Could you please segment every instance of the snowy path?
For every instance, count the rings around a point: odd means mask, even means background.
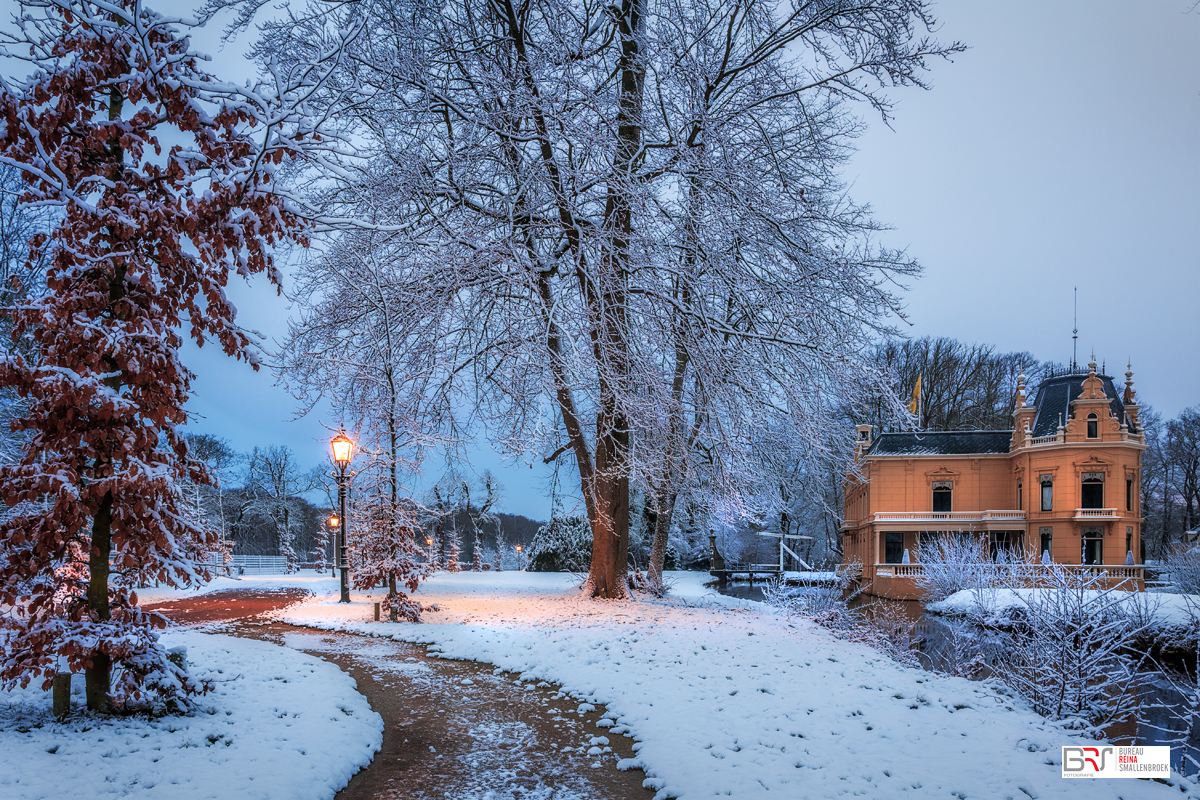
[[[40,800],[126,798],[177,800],[330,800],[359,768],[369,763],[380,744],[382,722],[346,674],[323,660],[264,642],[180,630],[163,636],[168,646],[186,646],[193,673],[216,681],[215,691],[198,700],[202,710],[193,716],[102,718],[79,712],[60,724],[51,718],[49,694],[37,688],[0,693],[0,796],[7,800]]]
[[[600,710],[576,714],[576,705],[547,685],[524,684],[492,666],[429,656],[421,645],[358,635],[322,632],[276,624],[243,631],[328,659],[350,674],[385,722],[382,746],[368,769],[359,772],[339,794],[337,800],[651,800],[652,793],[641,789],[641,771],[622,772],[615,768],[616,759],[631,755],[631,740],[595,729]]]
[[[439,575],[424,586],[419,599],[442,607],[419,626],[369,622],[369,595],[348,606],[319,600],[285,610],[279,618],[296,624],[374,634],[423,643],[447,657],[489,662],[529,680],[559,683],[583,702],[605,703],[609,716],[599,724],[637,739],[636,765],[643,766],[660,797],[827,798],[846,796],[1000,798],[1161,798],[1182,796],[1179,789],[1137,780],[1071,782],[1060,778],[1060,745],[1080,742],[989,686],[901,667],[868,648],[838,641],[816,626],[779,617],[760,606],[706,593],[692,575],[677,575],[677,599],[666,603],[606,603],[581,599],[567,575],[485,574]]]

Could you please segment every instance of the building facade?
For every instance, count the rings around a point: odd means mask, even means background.
[[[873,437],[871,426],[858,426],[857,469],[846,479],[843,532],[844,564],[860,564],[867,593],[899,599],[919,598],[920,548],[940,536],[973,536],[994,560],[1003,554],[1035,565],[1044,560],[1099,572],[1141,588],[1140,503],[1141,454],[1146,449],[1130,370],[1120,397],[1111,377],[1097,373],[1094,361],[1085,372],[1054,376],[1042,381],[1031,404],[1027,402],[1024,375],[1018,386],[1013,430],[884,433]]]

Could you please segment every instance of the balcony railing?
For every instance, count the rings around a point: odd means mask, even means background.
[[[1075,519],[1118,519],[1118,514],[1117,509],[1113,508],[1085,509],[1080,508],[1075,510]]]
[[[1060,434],[1056,433],[1051,435],[1036,437],[1030,437],[1025,440],[1024,446],[1031,447],[1047,446],[1062,443],[1066,443],[1065,435],[1060,438]],[[1121,432],[1119,438],[1115,441],[1145,444],[1144,434],[1140,433],[1133,433],[1126,430]]]
[[[1093,576],[1105,576],[1115,579],[1142,579],[1145,565],[1094,565],[1060,564],[1047,565],[1037,564],[999,565],[999,567],[1021,579],[1034,579],[1043,574],[1051,567],[1055,567],[1072,572],[1084,573]],[[918,562],[908,564],[875,564],[876,575],[880,577],[917,577],[923,574],[923,565]]]
[[[929,511],[907,512],[875,512],[873,521],[880,522],[913,521],[962,521],[966,522],[996,520],[1011,520],[1022,521],[1026,518],[1024,510],[988,510],[971,512],[935,512]]]

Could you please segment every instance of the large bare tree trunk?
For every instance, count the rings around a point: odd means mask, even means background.
[[[643,92],[646,70],[639,50],[644,27],[645,0],[623,0],[616,23],[621,42],[619,102],[617,124],[618,133],[606,203],[605,220],[609,241],[605,248],[599,297],[591,295],[593,318],[601,321],[593,335],[593,348],[600,373],[600,406],[597,417],[595,488],[597,514],[593,524],[593,552],[588,584],[592,597],[623,598],[628,596],[626,577],[628,564],[630,435],[628,421],[621,405],[621,398],[627,395],[631,373],[628,343],[628,285],[633,225],[633,176],[641,157]]]

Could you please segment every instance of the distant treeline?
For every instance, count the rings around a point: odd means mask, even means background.
[[[336,487],[323,468],[302,468],[290,447],[274,446],[237,454],[224,440],[205,434],[188,436],[190,454],[205,463],[218,484],[214,487],[188,487],[196,509],[210,525],[217,527],[234,555],[286,555],[298,562],[324,562],[330,554],[328,521],[336,501]],[[446,531],[457,532],[462,540],[459,559],[469,563],[474,557],[475,539],[465,533],[478,530],[481,549],[490,561],[498,542],[511,546],[529,544],[541,523],[523,516],[490,510],[500,496],[500,485],[488,474],[478,486],[455,475],[451,481],[443,480],[436,491],[431,490],[421,502],[411,501],[414,514],[421,523],[422,537],[430,536],[439,525]]]

